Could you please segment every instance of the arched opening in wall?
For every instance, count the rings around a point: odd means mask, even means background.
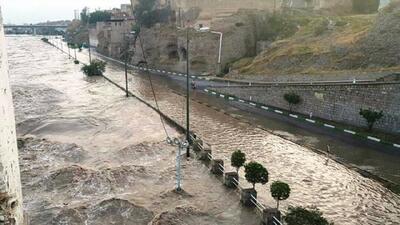
[[[11,209],[15,209],[17,207],[18,203],[18,201],[13,201],[10,205]]]
[[[181,46],[180,51],[182,57],[182,61],[186,61],[187,59],[187,51],[183,46],[182,48]]]
[[[172,52],[171,50],[168,54],[168,58],[171,59],[179,59],[179,56],[178,51],[174,50]]]
[[[167,45],[168,57],[168,59],[173,60],[179,60],[178,46],[177,45],[175,42],[172,42]]]

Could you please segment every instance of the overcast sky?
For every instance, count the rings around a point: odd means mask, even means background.
[[[17,24],[32,23],[60,20],[70,20],[74,18],[74,9],[79,9],[80,10],[86,6],[87,6],[92,10],[99,8],[104,9],[109,9],[117,7],[125,3],[130,3],[130,0],[0,0],[4,22],[5,23],[12,23]]]

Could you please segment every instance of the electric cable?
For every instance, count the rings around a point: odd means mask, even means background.
[[[160,109],[157,98],[154,88],[150,73],[149,72],[147,72],[150,85],[154,99],[156,106],[157,110],[161,112]],[[139,38],[140,46],[142,51],[142,55],[144,60],[146,63],[146,70],[148,71],[148,67],[146,54],[144,50],[143,43],[140,33],[140,31],[137,35]],[[165,133],[168,139],[170,137],[167,131],[165,124],[165,122],[162,116],[160,114],[160,119]]]

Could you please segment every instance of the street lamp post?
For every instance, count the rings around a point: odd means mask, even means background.
[[[74,44],[74,50],[75,62],[77,59],[76,48],[76,44]]]
[[[67,42],[68,53],[69,59],[71,59],[70,48],[69,42],[68,44]]]
[[[186,140],[184,140],[182,141],[177,138],[174,138],[174,140],[168,137],[167,139],[167,143],[173,146],[177,146],[178,148],[176,159],[176,189],[177,191],[181,191],[182,190],[181,185],[181,150],[188,147],[189,145],[188,141]]]
[[[137,34],[133,31],[129,33],[124,33],[124,38],[126,39],[125,43],[126,43],[124,54],[124,58],[125,76],[125,83],[126,93],[126,97],[129,97],[128,84],[128,62],[130,59],[129,46],[131,38],[134,34],[135,35]],[[136,38],[138,36],[135,36],[135,40]]]
[[[189,96],[190,98],[190,92],[189,88],[190,84],[189,80],[190,75],[189,73],[190,67],[189,69],[190,64],[189,57],[189,43],[190,45],[189,36],[189,27],[186,28],[187,49],[187,53],[186,72],[187,76],[186,83],[187,81],[186,94],[186,139],[189,144],[190,142],[190,124],[189,120],[190,118],[189,114],[190,110],[189,108],[190,102]],[[187,146],[186,155],[188,157],[190,157],[190,145]]]
[[[90,36],[90,13],[88,8],[86,12],[87,14],[87,25],[88,37],[87,42],[88,40],[88,47],[89,59],[89,63],[90,65],[92,61],[91,52]]]

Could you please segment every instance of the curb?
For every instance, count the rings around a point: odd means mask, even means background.
[[[400,143],[394,143],[387,141],[379,139],[379,138],[363,134],[351,130],[339,128],[335,126],[315,120],[309,119],[301,115],[285,112],[276,107],[268,106],[257,102],[246,100],[241,99],[233,95],[226,94],[217,92],[218,91],[207,89],[203,89],[203,91],[214,96],[214,97],[223,98],[226,100],[239,102],[243,104],[247,104],[252,107],[256,107],[271,112],[296,119],[302,121],[310,123],[323,127],[335,130],[346,134],[355,136],[361,138],[365,140],[374,142],[379,143],[393,147],[400,150]],[[135,66],[128,64],[129,68],[139,71],[146,71],[154,73],[159,73],[167,75],[181,76],[185,77],[188,75],[181,73],[168,71],[154,68],[146,67]],[[214,80],[212,79],[196,75],[191,75],[191,78],[195,79],[204,80]],[[99,56],[103,57],[119,64],[125,64],[124,62],[102,55]],[[62,51],[63,53],[68,54],[50,42],[47,43],[51,45]]]
[[[314,124],[318,126],[333,130],[358,137],[368,141],[379,143],[390,146],[396,148],[400,150],[400,144],[394,143],[380,139],[376,137],[371,136],[356,132],[351,130],[339,128],[333,125],[316,120],[307,118],[302,115],[287,112],[280,109],[279,108],[266,105],[256,102],[242,99],[237,97],[233,95],[229,95],[224,93],[220,93],[214,90],[207,89],[203,89],[203,91],[215,97],[223,98],[228,101],[235,101],[240,103],[250,105],[248,106],[259,108],[266,111],[289,117],[305,122]]]

